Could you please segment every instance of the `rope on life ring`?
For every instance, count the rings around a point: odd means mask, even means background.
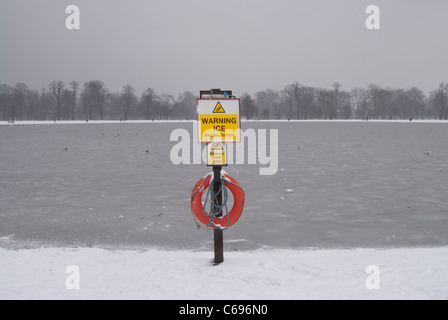
[[[191,207],[193,215],[199,227],[203,224],[207,228],[224,230],[233,225],[238,221],[241,216],[245,203],[245,194],[239,183],[232,177],[223,171],[222,176],[222,180],[221,191],[223,195],[223,203],[219,211],[223,213],[223,216],[217,218],[213,212],[208,213],[205,208],[208,197],[211,193],[212,208],[213,208],[213,182],[213,173],[208,174],[199,180],[193,189],[191,196]],[[234,200],[234,206],[228,213],[227,206],[227,188],[232,192]],[[207,198],[205,204],[202,203],[202,196],[207,189]],[[226,209],[226,214],[224,214],[224,209]]]

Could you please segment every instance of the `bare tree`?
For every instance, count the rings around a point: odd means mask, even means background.
[[[290,97],[291,101],[291,102],[296,104],[297,112],[297,119],[302,119],[303,114],[302,97],[302,88],[304,87],[297,82],[294,83],[285,87],[284,92],[286,94]]]
[[[317,116],[315,115],[316,103],[316,89],[311,87],[302,87],[301,90],[302,91],[301,98],[302,102],[303,118],[304,119],[306,120]]]
[[[425,114],[426,104],[424,93],[420,90],[416,88],[409,89],[411,90],[396,89],[392,90],[393,99],[392,99],[390,108],[391,118],[410,119],[419,118],[423,118]]]
[[[439,120],[444,120],[442,119],[448,120],[448,84],[441,83],[438,89],[430,93],[430,101],[434,111],[434,113]]]
[[[408,92],[408,93],[410,97],[412,112],[412,117],[417,118],[424,119],[426,110],[426,101],[425,94],[419,89],[415,87],[412,87]]]
[[[104,82],[98,81],[91,81],[84,83],[84,87],[82,95],[83,107],[86,116],[86,120],[92,120],[94,115],[95,107],[99,113],[100,119],[104,120],[106,101],[107,96],[108,92],[104,87]]]
[[[317,104],[320,116],[319,117],[324,119],[328,119],[332,117],[332,113],[334,109],[334,93],[331,91],[327,89],[319,89],[317,95]]]
[[[64,82],[60,81],[52,81],[49,85],[49,89],[51,93],[56,100],[56,105],[55,120],[61,120],[61,115],[62,97],[65,86]]]
[[[186,91],[185,92],[179,95],[178,101],[175,105],[175,113],[178,118],[183,120],[184,119],[188,120],[189,119],[195,118],[196,112],[196,100],[197,98],[192,92]]]
[[[65,89],[63,90],[62,99],[62,119],[64,120],[68,120],[73,117],[72,116],[74,107],[73,104],[73,94],[71,90],[69,89]]]
[[[241,98],[241,108],[242,116],[246,118],[248,120],[255,118],[258,114],[258,110],[257,109],[254,101],[249,94],[244,94]]]
[[[138,100],[136,95],[135,94],[135,90],[133,86],[129,85],[125,85],[122,92],[120,97],[122,102],[123,110],[123,120],[127,121],[132,108],[135,106]]]
[[[14,98],[12,112],[12,118],[14,122],[18,116],[19,120],[23,120],[26,107],[27,97],[28,90],[29,90],[27,85],[23,83],[17,83],[14,88]]]
[[[334,101],[331,106],[332,106],[331,110],[330,111],[330,119],[336,119],[341,108],[340,102],[341,98],[340,96],[341,92],[340,88],[341,90],[342,85],[337,82],[332,85],[332,86],[334,89],[333,91]]]
[[[391,108],[393,104],[393,90],[383,88],[372,83],[369,87],[370,95],[374,117],[374,118],[387,119],[392,119],[393,117],[392,109]]]
[[[14,121],[12,110],[13,106],[13,88],[8,85],[4,84],[0,84],[0,117],[5,121]]]
[[[280,119],[281,115],[280,110],[280,97],[279,92],[268,89],[268,90],[257,92],[255,98],[255,103],[258,109],[261,110],[261,116],[265,119],[269,119],[272,112],[272,117],[276,119]]]
[[[54,111],[52,108],[53,98],[52,93],[48,92],[46,88],[42,88],[40,92],[39,101],[39,109],[40,119],[43,120],[47,120],[51,118],[55,119],[54,118]]]
[[[442,115],[438,118],[441,118],[447,120],[448,120],[448,84],[444,84],[446,85],[444,87],[443,84],[440,84],[440,86],[439,90],[443,92],[443,102],[445,103],[441,103],[441,107],[442,109],[440,114]]]
[[[70,84],[71,91],[72,97],[71,102],[70,115],[72,120],[75,120],[76,116],[76,109],[78,101],[79,86],[80,86],[78,82],[76,81],[71,81]]]
[[[27,120],[38,120],[40,119],[39,108],[39,91],[35,90],[28,90],[27,95],[28,104],[28,108],[25,115]]]
[[[367,90],[363,88],[356,88],[351,91],[350,96],[351,96],[352,104],[354,108],[355,116],[359,119],[364,119],[362,120],[368,119],[369,115],[370,109],[369,107],[370,103],[369,95]]]
[[[348,120],[352,118],[353,111],[351,103],[351,100],[350,93],[343,91],[342,90],[339,94],[340,96],[339,100],[341,116],[346,120]]]
[[[168,94],[163,93],[159,95],[159,101],[157,110],[156,114],[162,119],[172,119],[172,107],[175,103],[175,100],[173,96]]]
[[[154,115],[150,113],[154,113],[154,110],[155,104],[157,100],[157,95],[155,91],[151,88],[147,88],[143,93],[141,97],[141,103],[144,109],[144,116],[145,120],[150,120],[151,116],[153,116]]]

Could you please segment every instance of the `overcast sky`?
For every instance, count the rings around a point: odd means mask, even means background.
[[[140,94],[148,86],[158,91],[175,95],[186,90],[196,93],[200,90],[213,88],[232,89],[238,95],[247,92],[251,94],[264,89],[283,89],[285,85],[297,81],[305,85],[328,88],[335,82],[339,82],[347,91],[357,86],[366,87],[370,82],[383,86],[406,88],[416,86],[427,92],[436,88],[440,82],[448,82],[448,1],[438,0],[339,0],[101,0],[0,0],[0,83],[14,84],[22,81],[34,88],[46,87],[51,80],[71,81],[102,80],[110,90],[119,91],[124,84],[132,84]],[[379,6],[381,13],[381,30],[370,31],[365,28],[366,7],[371,4]],[[71,4],[78,5],[81,12],[81,30],[66,30],[66,7]]]

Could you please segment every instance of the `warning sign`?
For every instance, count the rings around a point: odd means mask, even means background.
[[[241,127],[240,112],[240,99],[223,99],[219,100],[215,99],[198,99],[198,112],[199,142],[206,143],[216,141],[229,143],[230,142],[240,142],[240,131]]]
[[[226,152],[226,148],[225,144],[219,143],[210,143],[207,150],[208,152],[208,165],[211,166],[226,166],[227,164]]]
[[[213,151],[220,150],[218,151],[223,150],[224,150],[223,145],[220,143],[213,143],[211,146],[211,150]]]
[[[213,112],[214,113],[225,113],[225,111],[220,102],[218,102]]]

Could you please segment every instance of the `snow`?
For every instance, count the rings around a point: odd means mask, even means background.
[[[174,166],[169,160],[171,131],[182,127],[192,132],[192,122],[130,122],[125,124],[105,121],[79,125],[84,122],[62,123],[16,123],[16,127],[0,122],[0,299],[309,299],[448,299],[448,206],[446,199],[448,180],[446,137],[448,133],[447,122],[379,122],[342,121],[312,122],[286,121],[244,122],[243,129],[279,129],[279,173],[268,177],[258,175],[260,165],[232,165],[225,169],[241,183],[246,195],[245,211],[237,224],[225,232],[225,264],[211,268],[213,233],[197,229],[191,214],[189,199],[193,185],[211,169],[201,165]],[[80,266],[81,290],[66,290],[67,266]],[[382,272],[380,290],[366,290],[367,268],[374,265]]]
[[[259,250],[243,252],[225,252],[225,263],[215,267],[210,264],[211,252],[149,250],[109,251],[97,248],[69,249],[42,248],[40,249],[12,251],[0,249],[0,300],[7,299],[172,299],[193,300],[202,299],[235,300],[320,299],[448,299],[448,248],[425,248],[380,250],[372,249],[340,250]],[[379,267],[380,290],[367,290],[366,281],[371,274],[366,273],[367,268],[372,265]],[[78,266],[80,290],[67,290],[66,279],[72,275],[65,272],[69,266]]]
[[[132,120],[124,122],[120,122],[119,120],[92,120],[88,122],[80,120],[73,120],[55,121],[57,122],[51,121],[47,121],[16,121],[12,123],[5,121],[0,121],[0,126],[12,126],[47,125],[80,125],[78,124],[84,125],[107,124],[135,124],[166,123],[183,123],[192,122],[193,120],[184,121],[180,120],[158,120],[154,121],[148,120]]]
[[[34,120],[32,121],[15,121],[13,124],[6,121],[0,121],[0,126],[14,126],[37,125],[51,125],[55,124],[59,125],[70,124],[121,124],[138,124],[161,123],[188,123],[196,121],[194,120],[154,120],[156,121],[148,120],[130,120],[123,123],[118,120],[92,120],[88,122],[80,120],[70,120],[56,121],[56,122],[47,120],[41,121]],[[448,120],[436,120],[432,119],[420,120],[413,120],[412,122],[408,120],[371,120],[367,121],[355,119],[347,120],[340,119],[334,120],[322,120],[318,119],[300,120],[249,120],[241,119],[242,123],[358,123],[362,122],[369,123],[389,123],[393,124],[406,123],[413,123],[417,124],[421,123],[444,124],[448,124]]]

